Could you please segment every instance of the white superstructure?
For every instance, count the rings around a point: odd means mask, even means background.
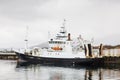
[[[86,41],[81,38],[83,37],[79,36],[79,37],[75,39],[71,39],[70,33],[67,33],[67,30],[65,28],[65,19],[62,27],[60,27],[60,31],[56,34],[55,38],[51,38],[48,40],[49,46],[49,48],[47,49],[33,49],[32,54],[32,55],[37,56],[43,57],[54,58],[86,58],[85,52],[85,48],[84,48],[86,44]],[[87,43],[88,45],[88,42]]]

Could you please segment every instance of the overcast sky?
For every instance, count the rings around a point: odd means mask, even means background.
[[[99,43],[107,44],[111,44],[113,45],[120,44],[120,37],[119,39],[120,33],[120,0],[0,0],[0,48],[20,48],[24,47],[25,43],[24,41],[26,32],[26,26],[29,26],[28,33],[29,31],[29,37],[28,35],[29,42],[29,46],[31,46],[39,44],[43,42],[47,41],[48,31],[55,33],[62,25],[63,20],[65,17],[66,21],[66,26],[67,30],[71,33],[72,37],[76,37],[81,34],[85,39],[89,39],[94,38],[95,45],[96,44],[101,44]]]

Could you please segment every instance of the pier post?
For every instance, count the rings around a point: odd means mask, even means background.
[[[92,49],[91,44],[88,44],[88,49],[89,57],[92,57]]]
[[[88,50],[88,46],[86,45],[84,45],[85,52],[85,56],[88,58],[89,57]]]
[[[100,44],[99,52],[99,56],[102,56],[103,54],[103,44]]]

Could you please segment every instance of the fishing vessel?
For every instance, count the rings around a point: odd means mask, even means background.
[[[39,63],[46,64],[50,63],[57,64],[88,64],[86,65],[93,64],[100,64],[102,61],[102,57],[100,56],[93,56],[92,54],[92,50],[91,41],[85,40],[80,36],[74,39],[71,38],[71,34],[67,32],[66,28],[65,27],[65,19],[61,28],[60,26],[60,31],[56,34],[54,38],[51,38],[51,36],[48,40],[49,47],[47,48],[35,48],[28,52],[26,51],[22,53],[20,52],[15,51],[17,52],[15,52],[18,57],[18,61],[34,63]]]

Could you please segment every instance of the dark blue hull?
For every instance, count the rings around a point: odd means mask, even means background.
[[[75,64],[80,65],[78,64],[91,65],[101,65],[103,62],[103,58],[68,58],[70,59],[66,58],[55,58],[41,57],[34,56],[28,55],[23,54],[16,52],[16,54],[18,57],[18,61],[23,61],[31,63],[35,63],[48,64]]]

